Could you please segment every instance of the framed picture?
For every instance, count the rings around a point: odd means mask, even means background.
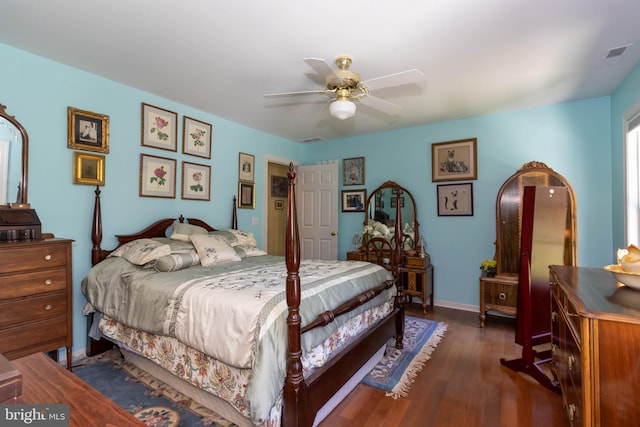
[[[391,200],[390,198],[390,207],[392,208],[396,208],[397,206],[397,199],[395,196],[392,196]],[[404,208],[405,204],[404,203],[404,197],[402,196],[399,197],[400,203],[400,207],[403,208]]]
[[[359,190],[342,190],[342,212],[364,212],[364,207],[366,200],[366,189]]]
[[[354,185],[365,185],[365,157],[358,157],[356,158],[349,158],[343,160],[343,186]]]
[[[68,107],[68,148],[106,153],[109,153],[109,116],[85,111],[72,107]]]
[[[275,203],[275,209],[278,210],[283,210],[284,208],[284,201],[282,200],[276,200]]]
[[[288,198],[288,178],[286,177],[271,175],[271,197]]]
[[[465,183],[461,184],[445,184],[437,185],[437,199],[438,216],[473,216],[473,190],[472,183]]]
[[[255,208],[255,183],[239,181],[238,186],[238,208],[242,208],[251,209]]]
[[[471,139],[452,141],[432,144],[432,182],[444,181],[467,180],[473,180],[477,179],[477,153],[476,149],[477,141],[476,137]]]
[[[186,116],[183,117],[183,146],[182,153],[200,157],[211,159],[212,140],[212,125]]]
[[[141,145],[151,147],[177,152],[177,113],[147,104],[142,103],[142,136]]]
[[[143,197],[175,198],[176,182],[176,160],[173,159],[142,154],[140,156],[140,172],[139,195]]]
[[[182,189],[181,198],[189,200],[199,200],[210,201],[210,193],[211,167],[207,165],[203,165],[187,162],[182,162]]]
[[[253,155],[240,152],[239,155],[239,181],[254,181],[254,163],[255,159]]]
[[[98,186],[103,186],[105,183],[105,156],[101,155],[77,152],[73,152],[73,184],[82,184]]]

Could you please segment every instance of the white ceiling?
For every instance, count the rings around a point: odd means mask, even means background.
[[[640,0],[326,0],[318,3],[300,0],[177,0],[73,0],[53,1],[31,0],[3,0],[0,9],[0,42],[55,60],[268,133],[294,140],[351,136],[519,108],[610,95],[640,58]],[[361,74],[363,80],[415,68],[425,73],[426,87],[410,85],[376,91],[372,94],[405,107],[400,114],[391,118],[360,105],[354,118],[343,121],[327,117],[326,94],[274,99],[262,97],[266,93],[321,89],[324,83],[302,59],[309,57],[324,58],[331,64],[340,53],[354,57],[351,69]],[[614,64],[603,62],[609,49],[632,44]]]

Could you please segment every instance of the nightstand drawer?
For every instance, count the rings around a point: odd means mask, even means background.
[[[485,304],[495,305],[507,307],[517,307],[517,287],[515,286],[501,283],[489,282],[485,282],[484,289],[484,300]]]
[[[0,327],[5,327],[23,322],[34,321],[59,315],[63,315],[67,313],[67,296],[66,292],[58,292],[60,293],[46,294],[32,298],[13,300],[9,300],[0,304],[0,311],[2,315],[0,319]]]
[[[38,294],[46,292],[52,292],[66,289],[67,283],[67,279],[66,268],[60,268],[0,276],[0,300],[15,298]]]
[[[2,260],[0,264],[0,273],[9,273],[25,271],[30,271],[44,268],[61,267],[67,265],[67,249],[65,245],[61,244],[57,245],[36,245],[20,247],[11,247],[10,250],[3,250],[1,254]]]
[[[405,259],[405,266],[408,267],[413,267],[422,268],[426,267],[426,258],[419,257],[413,256],[406,256]]]

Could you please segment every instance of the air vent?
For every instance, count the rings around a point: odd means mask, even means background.
[[[325,140],[325,138],[321,137],[312,137],[304,139],[303,139],[298,142],[307,143],[316,142]]]
[[[604,64],[613,64],[617,63],[619,59],[620,59],[627,49],[627,48],[631,46],[630,44],[626,45],[609,49],[605,58],[603,61]]]

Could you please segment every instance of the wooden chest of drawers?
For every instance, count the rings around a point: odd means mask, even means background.
[[[410,304],[414,295],[420,298],[423,311],[425,314],[428,304],[433,308],[434,297],[433,280],[434,270],[429,257],[411,256],[405,256],[403,265],[398,268],[398,279],[402,285],[406,296]]]
[[[0,353],[11,360],[36,352],[44,352],[56,350],[61,347],[67,347],[67,365],[71,367],[72,329],[72,257],[71,240],[61,239],[47,239],[36,241],[14,242],[0,242]]]
[[[612,274],[602,269],[558,266],[552,266],[550,275],[551,293],[552,368],[559,381],[563,396],[563,402],[571,426],[605,426],[609,427],[638,425],[640,418],[640,407],[637,402],[640,391],[640,371],[637,366],[640,353],[640,292],[618,284]]]

